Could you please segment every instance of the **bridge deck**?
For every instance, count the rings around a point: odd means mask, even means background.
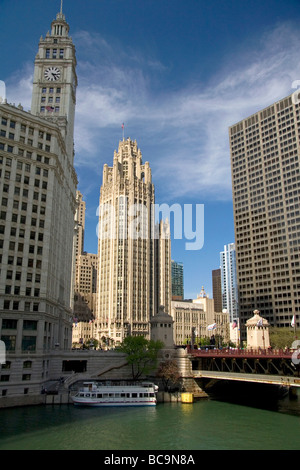
[[[224,380],[231,380],[247,382],[261,383],[277,385],[286,386],[300,387],[300,379],[288,376],[271,375],[261,374],[237,373],[232,372],[216,371],[212,371],[203,370],[199,371],[193,371],[193,378],[204,378]]]

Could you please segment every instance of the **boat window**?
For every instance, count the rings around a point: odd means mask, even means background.
[[[109,396],[110,397],[114,397],[114,393],[110,393]]]
[[[126,394],[125,393],[121,393],[121,397],[126,397]]]
[[[136,398],[138,394],[136,393],[132,393],[132,397],[135,398]]]
[[[88,393],[87,392],[85,396],[87,397],[90,397],[90,394]]]
[[[150,397],[155,397],[155,394],[154,393],[150,393]]]
[[[97,398],[102,398],[102,393],[98,393],[97,396]]]
[[[94,393],[91,395],[94,399],[96,396],[96,394]]]
[[[115,393],[115,397],[119,397],[118,398],[120,397],[120,393]]]
[[[79,395],[80,397],[84,397],[85,396],[84,393],[80,393]]]
[[[109,395],[105,393],[103,394],[103,398],[107,398]]]
[[[130,396],[130,393],[127,393],[126,396],[128,398],[130,398],[131,394]]]

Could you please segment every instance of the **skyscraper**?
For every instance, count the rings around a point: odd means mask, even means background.
[[[99,258],[97,316],[100,335],[108,338],[118,345],[126,335],[149,335],[149,322],[152,316],[157,313],[158,304],[163,300],[170,303],[171,283],[166,277],[170,276],[170,269],[162,271],[163,259],[167,259],[170,266],[170,239],[162,245],[159,241],[160,235],[167,233],[165,225],[155,223],[153,209],[155,200],[154,189],[149,163],[142,164],[142,155],[136,141],[122,139],[119,144],[118,152],[114,152],[113,166],[104,165],[102,186],[100,193],[98,242],[98,254]],[[161,290],[168,289],[170,293],[166,295]]]
[[[228,313],[230,322],[232,322],[238,318],[238,290],[237,286],[236,265],[236,256],[235,245],[236,244],[232,243],[224,246],[224,251],[220,253],[221,277],[222,306],[222,310],[226,310]]]
[[[184,286],[183,267],[183,263],[172,260],[171,262],[172,284],[172,300],[183,300],[184,298]]]
[[[78,190],[76,194],[77,200],[77,208],[75,216],[76,232],[75,255],[75,264],[74,269],[75,273],[74,278],[75,282],[74,289],[74,324],[83,321],[88,322],[94,319],[96,307],[97,271],[98,273],[98,258],[97,254],[88,253],[84,251],[85,216],[86,206],[83,196]],[[73,327],[73,333],[76,332]],[[73,337],[73,342],[75,341]]]
[[[72,268],[74,233],[74,216],[76,208],[76,192],[77,178],[73,163],[74,157],[73,132],[77,84],[75,48],[68,34],[69,27],[61,10],[51,25],[51,33],[47,33],[45,39],[41,38],[35,62],[31,112],[25,112],[21,106],[15,107],[6,103],[0,105],[0,170],[1,174],[0,195],[0,251],[1,271],[0,294],[0,325],[1,339],[5,342],[9,366],[5,380],[12,386],[26,380],[24,393],[39,388],[39,383],[47,377],[50,353],[53,349],[66,350],[71,347],[73,286]],[[26,379],[22,370],[26,352]]]
[[[231,158],[236,256],[240,308],[241,326],[250,318],[254,309],[258,309],[271,325],[282,327],[289,327],[293,314],[299,319],[300,287],[299,255],[300,239],[300,209],[299,205],[300,187],[299,165],[300,151],[299,135],[300,117],[299,100],[293,94],[279,101],[234,125],[229,128]]]
[[[222,312],[222,298],[221,277],[221,268],[217,268],[219,269],[212,270],[212,283],[213,295],[215,310],[215,312]]]

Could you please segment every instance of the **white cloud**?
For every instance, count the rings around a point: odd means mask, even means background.
[[[113,152],[121,136],[121,123],[125,122],[125,133],[138,142],[143,154],[143,159],[149,161],[153,171],[153,179],[160,187],[165,196],[170,198],[190,196],[231,199],[230,162],[227,127],[293,92],[292,82],[300,77],[300,63],[298,59],[299,30],[290,24],[284,24],[268,32],[257,43],[256,50],[246,50],[233,57],[223,58],[222,67],[218,74],[211,78],[210,83],[196,85],[175,91],[166,90],[158,94],[154,87],[160,79],[160,91],[167,68],[154,57],[144,55],[138,50],[128,50],[116,41],[109,43],[99,35],[81,31],[72,36],[77,48],[79,86],[77,96],[75,145],[77,168],[101,174],[104,162],[112,164]],[[32,75],[32,64],[25,64],[23,70],[13,77],[7,85],[8,98],[17,104],[21,102],[26,108],[30,108]]]

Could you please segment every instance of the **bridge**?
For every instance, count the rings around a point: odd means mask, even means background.
[[[188,354],[192,363],[192,375],[194,379],[201,378],[223,380],[233,380],[237,381],[261,383],[285,386],[300,387],[300,372],[298,354],[300,351],[287,349],[287,350],[260,349],[256,350],[233,349],[229,348],[221,349],[195,349],[188,347]]]

